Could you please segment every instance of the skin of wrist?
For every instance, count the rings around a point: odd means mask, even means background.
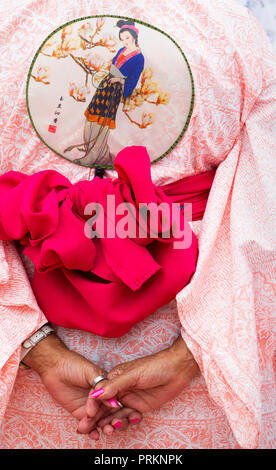
[[[24,358],[24,363],[33,369],[41,376],[54,367],[56,367],[64,358],[68,353],[69,351],[65,345],[58,337],[58,336],[53,333],[48,336],[37,343],[37,345],[32,348]]]
[[[188,348],[181,335],[180,335],[174,343],[167,349],[167,353],[170,358],[171,363],[175,366],[176,370],[181,371],[182,369],[186,371],[187,365],[189,362],[193,365],[197,364],[196,363],[194,358],[191,352]]]

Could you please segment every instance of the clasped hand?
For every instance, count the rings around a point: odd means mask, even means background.
[[[143,414],[152,409],[159,408],[166,402],[174,398],[182,392],[187,384],[199,369],[197,365],[181,336],[176,341],[171,347],[150,356],[117,365],[107,374],[104,370],[77,353],[68,349],[54,333],[38,343],[24,358],[24,362],[37,372],[48,391],[55,400],[78,420],[77,432],[88,435],[93,439],[99,439],[101,430],[105,435],[110,436],[116,429],[121,430],[125,429],[130,425],[139,423],[143,419]],[[107,375],[108,380],[102,381],[96,385],[95,390],[101,389],[102,393],[96,398],[91,397],[93,380],[100,375]],[[117,399],[124,405],[122,409],[111,405],[109,401],[110,397]]]
[[[111,435],[114,431],[114,427],[121,430],[127,428],[129,424],[137,424],[142,418],[142,414],[147,412],[153,409],[160,408],[163,404],[179,395],[184,389],[189,382],[198,371],[198,366],[183,340],[181,336],[176,340],[173,346],[150,356],[120,364],[111,370],[107,375],[108,380],[101,381],[89,395],[86,406],[87,417],[96,421],[97,430],[101,429],[107,435]],[[118,398],[125,407],[122,409],[114,408],[111,413],[111,405],[108,401],[112,398]],[[102,417],[99,417],[95,408],[96,404],[107,407]],[[83,422],[79,422],[79,429],[85,430],[85,425],[82,429]],[[96,390],[101,393],[96,394],[98,398],[93,398],[93,394]],[[97,434],[93,430],[93,436]]]

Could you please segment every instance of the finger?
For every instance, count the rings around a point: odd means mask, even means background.
[[[119,420],[128,416],[128,415],[131,411],[131,410],[127,408],[123,408],[118,411],[112,414],[109,413],[108,415],[102,418],[97,421],[97,426],[102,428],[107,424],[111,424],[112,420]]]
[[[112,414],[112,411],[108,408],[106,408],[102,402],[98,402],[94,399],[89,398],[87,406],[86,404],[85,412],[88,408],[88,413],[84,412],[86,413],[80,421],[78,427],[79,432],[84,433],[90,433],[95,426],[98,420],[108,415]]]
[[[126,430],[130,424],[128,418],[119,418],[121,419],[116,418],[114,419],[112,419],[111,424],[107,424],[103,426],[103,432],[108,435],[112,434],[110,430],[110,426],[113,429],[120,431]],[[135,422],[138,422],[138,418],[135,418]]]
[[[87,413],[90,417],[95,415],[92,410],[94,408],[93,399],[97,403],[96,399],[100,397],[104,392],[104,388],[100,387],[91,392],[89,395],[87,403]],[[106,407],[115,409],[115,411],[120,408],[119,404],[114,396],[105,400],[101,401]]]
[[[89,435],[90,438],[94,440],[99,440],[100,436],[100,435],[97,429],[94,429]]]
[[[92,388],[88,396],[87,402],[86,405],[86,411],[87,415],[91,417],[95,417],[98,412],[99,408],[100,402],[96,400],[94,396],[97,395],[101,389],[101,385],[107,382],[107,380],[102,380],[104,381],[99,382],[94,389]]]
[[[128,427],[129,424],[127,419],[125,418],[126,419],[122,419],[118,420],[118,419],[113,420],[112,424],[107,424],[103,426],[102,431],[106,436],[110,436],[111,435],[117,430],[119,431],[124,430]]]
[[[135,424],[137,418],[138,420],[137,422],[142,420],[142,416],[141,413],[126,407],[124,407],[118,411],[113,414],[108,414],[107,416],[103,417],[97,421],[97,426],[101,428],[102,428],[107,424],[115,423],[117,419],[118,422],[119,421],[125,418],[131,419],[135,419]]]
[[[129,414],[128,419],[129,423],[132,425],[133,425],[137,424],[141,422],[143,418],[143,415],[140,413],[136,411],[133,411]]]
[[[121,431],[127,429],[129,423],[127,418],[117,419],[119,418],[117,418],[112,420],[111,424],[116,430]]]
[[[113,427],[114,426],[112,426],[109,424],[108,424],[104,426],[102,430],[103,432],[106,436],[111,436],[114,432],[115,431]]]
[[[123,392],[135,387],[136,382],[137,378],[133,370],[126,371],[128,372],[123,372],[119,375],[109,380],[101,382],[101,386],[96,393],[95,390],[91,395],[97,399],[105,402],[106,406],[116,407],[116,403],[111,399],[115,399],[116,395]],[[108,403],[108,400],[112,401]]]
[[[100,402],[108,408],[111,408],[110,412],[112,413],[117,411],[117,410],[121,409],[121,408],[116,398],[114,397],[111,398],[107,400],[102,400],[104,401]],[[105,391],[103,390],[100,392],[102,393]],[[100,395],[97,396],[97,397],[98,398]]]
[[[100,406],[99,410],[94,418],[97,425],[98,427],[98,421],[103,418],[107,416],[113,416],[113,410],[110,410],[110,408],[106,408],[101,402],[101,408]],[[117,411],[115,410],[114,410],[115,412]]]
[[[89,396],[87,400],[86,407],[86,414],[91,418],[95,418],[95,417],[97,414],[101,405],[101,402],[98,401],[90,396]]]
[[[79,422],[85,415],[86,417],[86,406],[85,404],[76,409],[72,412],[72,416],[78,420]],[[97,402],[95,403],[99,405],[99,402]]]
[[[76,431],[79,434],[89,434],[89,435],[92,439],[97,440],[100,438],[100,434],[99,432],[100,428],[97,429],[95,419],[93,423],[90,422],[92,421],[90,418],[86,417],[84,417],[80,422],[78,427]]]
[[[92,418],[91,418],[86,415],[79,421],[78,425],[77,432],[83,434],[87,434],[91,432],[94,429],[96,424],[96,420]]]

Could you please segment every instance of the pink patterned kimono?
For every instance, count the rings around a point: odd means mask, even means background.
[[[170,345],[180,332],[198,362],[201,372],[179,396],[159,409],[146,413],[142,424],[95,442],[88,437],[76,433],[76,420],[53,400],[34,371],[19,369],[21,342],[47,321],[30,286],[33,268],[27,258],[18,252],[14,242],[0,242],[0,388],[1,448],[238,448],[271,448],[275,446],[276,397],[273,370],[273,344],[272,327],[275,293],[275,208],[276,100],[276,57],[263,29],[250,11],[234,2],[223,0],[167,0],[162,2],[139,0],[86,1],[24,0],[3,0],[4,8],[0,11],[1,31],[1,74],[0,78],[1,120],[1,174],[13,170],[31,174],[46,169],[56,169],[73,183],[94,177],[90,169],[73,164],[48,149],[34,132],[26,108],[25,86],[28,69],[38,47],[53,30],[72,19],[92,15],[120,13],[152,24],[172,36],[183,50],[191,67],[195,84],[195,104],[189,125],[183,137],[171,152],[151,166],[153,184],[163,185],[191,175],[217,168],[203,220],[190,222],[198,239],[199,255],[196,271],[191,281],[172,301],[132,328],[129,333],[119,338],[103,338],[88,332],[57,327],[57,333],[69,347],[108,370],[117,364],[150,354]],[[107,175],[115,179],[117,172],[108,169]],[[167,129],[157,129],[161,136]]]

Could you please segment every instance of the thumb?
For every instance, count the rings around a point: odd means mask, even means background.
[[[116,371],[113,368],[112,373],[108,374],[108,380],[104,382],[104,383],[101,387],[99,383],[99,386],[103,391],[97,398],[103,401],[116,397],[120,393],[127,391],[135,387],[137,380],[134,370],[123,371],[118,368]]]
[[[83,367],[83,374],[89,388],[90,387],[91,389],[91,386],[94,380],[97,376],[107,376],[107,372],[105,370],[84,358]]]

